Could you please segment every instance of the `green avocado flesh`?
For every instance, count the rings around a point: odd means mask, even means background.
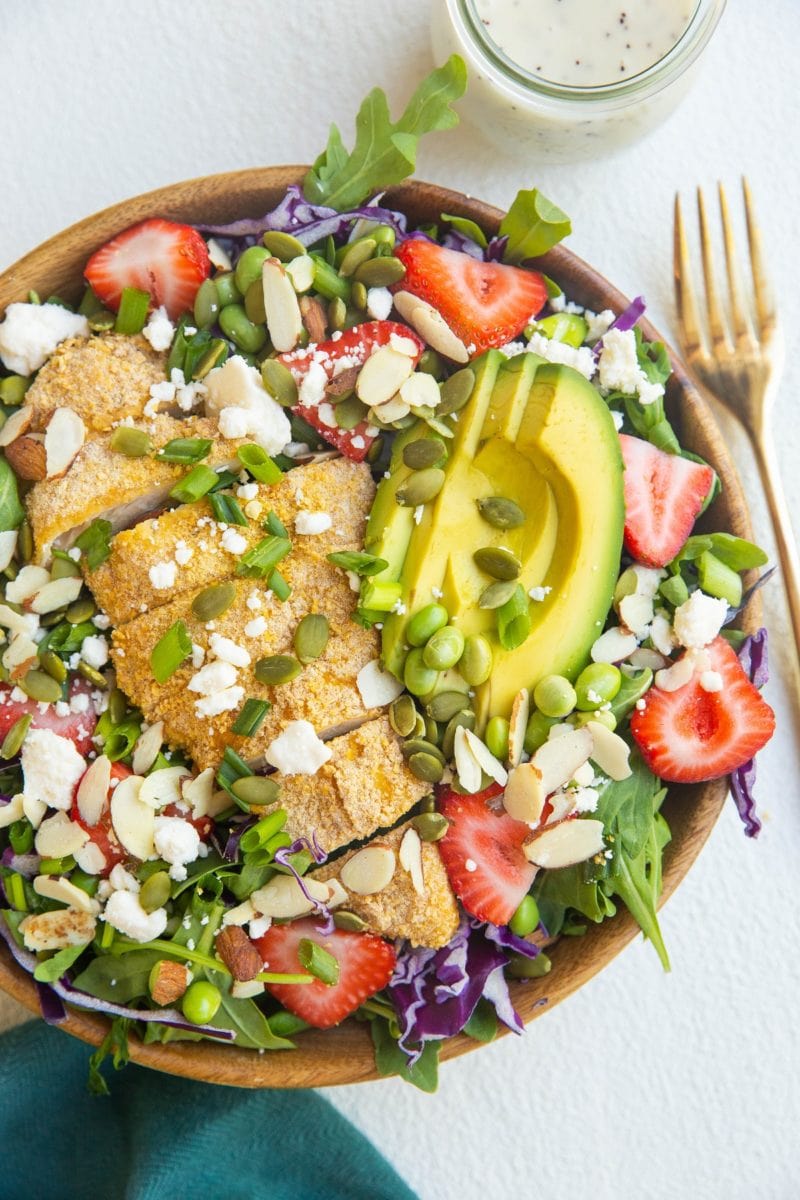
[[[619,570],[624,520],[623,469],[618,436],[606,404],[587,380],[571,368],[549,364],[529,353],[509,359],[492,350],[473,364],[477,377],[471,398],[455,424],[442,492],[424,507],[418,525],[412,510],[396,504],[396,490],[412,473],[402,462],[402,445],[424,434],[424,424],[404,431],[395,444],[389,477],[381,481],[367,529],[366,549],[390,563],[379,579],[400,580],[405,613],[386,616],[382,637],[384,665],[400,678],[407,649],[405,626],[414,613],[442,594],[441,602],[463,634],[484,633],[493,645],[494,663],[490,680],[476,690],[474,705],[480,730],[493,715],[508,716],[517,691],[554,672],[573,679],[588,660],[590,648],[602,630]],[[531,633],[522,645],[510,652],[501,648],[496,635],[496,613],[478,608],[479,596],[492,581],[472,560],[475,550],[498,545],[512,551],[522,564],[519,581],[527,591],[537,586],[551,589],[543,600],[530,603]],[[476,500],[499,495],[517,502],[527,517],[517,529],[496,530],[481,517]]]

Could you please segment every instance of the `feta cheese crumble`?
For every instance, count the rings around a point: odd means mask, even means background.
[[[162,907],[148,914],[143,908],[136,893],[125,890],[119,890],[112,893],[106,904],[103,919],[114,928],[135,941],[144,943],[159,938],[166,928],[167,922],[167,911]]]
[[[284,410],[265,389],[259,372],[239,355],[234,355],[221,366],[211,371],[206,378],[205,410],[207,415],[218,418],[221,430],[226,437],[250,436],[270,455],[278,454],[291,439],[291,428]],[[246,429],[241,434],[225,433],[222,426],[222,413],[231,407],[247,414]]]
[[[109,659],[109,651],[107,639],[100,634],[85,636],[80,651],[81,659],[89,666],[97,670],[106,665]]]
[[[170,864],[170,877],[177,882],[185,880],[187,876],[186,866],[199,858],[200,839],[197,831],[192,823],[179,817],[155,816],[154,843],[158,855]]]
[[[164,561],[155,564],[149,568],[149,576],[152,586],[157,590],[165,590],[173,587],[176,581],[177,565],[174,561]]]
[[[7,370],[20,375],[27,376],[38,370],[56,349],[60,342],[73,337],[89,337],[90,331],[86,317],[71,312],[59,305],[47,303],[38,305],[18,302],[10,304],[6,310],[4,319],[0,325],[0,358]]]
[[[302,535],[316,535],[324,532],[332,527],[332,518],[327,512],[311,512],[307,510],[301,510],[296,514],[294,526],[296,533]]]
[[[592,378],[596,369],[596,364],[594,355],[590,349],[584,346],[575,348],[558,341],[546,337],[540,333],[534,332],[529,340],[527,349],[550,362],[568,366],[578,371],[588,379]]]
[[[155,351],[162,352],[169,349],[175,332],[175,327],[170,319],[164,306],[160,306],[152,312],[143,331],[143,335]]]
[[[711,597],[696,589],[689,598],[675,610],[673,621],[673,632],[679,644],[689,649],[699,649],[709,644],[718,635],[727,615],[727,604],[725,600]]]
[[[598,364],[599,384],[606,391],[618,391],[629,396],[637,396],[642,404],[646,405],[652,403],[664,394],[663,385],[649,382],[639,364],[637,354],[636,338],[633,330],[609,329],[603,337],[603,345]]]
[[[223,533],[221,537],[221,545],[227,552],[236,555],[240,555],[244,553],[247,548],[247,540],[235,527],[229,527]]]
[[[331,758],[332,751],[318,736],[311,723],[305,720],[296,720],[288,723],[278,737],[274,739],[265,752],[265,760],[284,775],[315,775],[321,766]]]
[[[68,810],[71,806],[75,789],[86,769],[84,758],[77,751],[72,741],[46,729],[31,727],[22,746],[21,763],[24,781],[23,794],[27,799],[43,802],[49,808]]]

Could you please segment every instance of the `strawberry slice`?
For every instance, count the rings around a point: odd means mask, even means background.
[[[70,818],[84,829],[93,843],[99,848],[105,859],[106,864],[100,875],[106,877],[116,865],[126,860],[128,856],[117,840],[111,821],[110,799],[114,788],[109,787],[106,805],[97,823],[93,827],[83,820],[77,802],[77,793],[81,782],[78,782],[70,811]],[[120,762],[116,762],[111,765],[111,780],[119,782],[132,774],[132,769]]]
[[[29,698],[12,700],[13,685],[0,684],[0,740],[2,740],[19,718],[27,714],[32,714],[31,728],[46,729],[73,742],[78,752],[83,755],[94,749],[92,738],[97,718],[91,698],[92,685],[78,676],[73,676],[68,688],[68,701],[80,696],[86,696],[86,709],[59,716],[55,705],[49,704],[40,708],[40,703]]]
[[[392,290],[409,292],[431,304],[441,315],[454,334],[464,343],[472,358],[490,348],[502,346],[512,340],[541,310],[547,299],[547,287],[541,273],[493,262],[482,262],[465,253],[448,249],[422,239],[408,239],[395,248],[395,255],[406,267],[406,275]]]
[[[173,320],[192,308],[197,290],[210,273],[210,260],[205,242],[201,234],[189,226],[175,223],[161,218],[151,218],[129,228],[110,240],[89,258],[84,275],[98,297],[110,310],[117,311],[123,288],[134,287],[150,293],[152,307],[164,306]]]
[[[318,923],[311,917],[286,924],[274,925],[255,942],[267,969],[272,972],[291,973],[305,972],[296,952],[301,939],[309,938],[334,956],[339,964],[339,981],[331,986],[317,979],[311,984],[267,984],[267,990],[287,1009],[317,1028],[329,1028],[336,1025],[353,1012],[367,999],[387,985],[394,971],[397,956],[392,945],[376,935],[336,930],[327,936],[319,932]]]
[[[411,329],[397,322],[384,320],[366,322],[342,333],[339,337],[279,355],[278,360],[289,368],[299,388],[313,364],[319,364],[324,371],[328,382],[332,382],[341,371],[361,367],[376,349],[389,343],[393,335],[413,341],[418,349],[413,362],[416,367],[425,345]],[[335,419],[333,404],[323,396],[319,404],[298,404],[292,409],[324,437],[326,441],[354,461],[363,461],[375,439],[376,434],[368,434],[369,423],[365,419],[349,430],[328,424],[324,417]]]
[[[701,686],[702,672],[696,672],[691,681],[672,693],[653,687],[645,695],[643,708],[634,710],[631,716],[631,730],[646,763],[655,774],[668,782],[691,783],[721,777],[750,761],[772,736],[775,724],[773,711],[747,677],[734,650],[724,638],[718,637],[708,647],[709,669],[722,677],[722,690],[709,692]]]
[[[466,911],[481,920],[500,925],[507,924],[532,884],[537,868],[524,857],[522,845],[531,832],[528,825],[488,806],[486,802],[502,794],[502,788],[495,784],[482,792],[471,795],[460,795],[447,788],[438,795],[438,809],[451,824],[438,845],[451,885]]]
[[[714,473],[711,467],[693,462],[678,455],[667,454],[646,441],[620,433],[620,440],[625,469],[624,478],[625,519],[624,538],[627,549],[638,562],[653,567],[663,567],[675,557],[691,533],[694,523],[713,484]]]

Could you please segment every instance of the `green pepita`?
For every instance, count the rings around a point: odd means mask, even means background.
[[[435,720],[429,716],[424,715],[424,724],[425,728],[423,736],[426,740],[438,746],[440,738],[439,726]]]
[[[454,741],[457,728],[463,727],[474,731],[476,724],[476,715],[471,709],[461,709],[448,723],[441,741],[441,748],[447,760],[452,760],[454,752]]]
[[[42,628],[51,628],[61,623],[65,617],[66,609],[61,609],[48,613],[40,617],[39,623]]]
[[[444,771],[444,766],[437,758],[430,754],[419,752],[410,756],[408,760],[408,766],[413,775],[420,780],[434,784],[441,781]]]
[[[345,302],[339,297],[334,297],[329,303],[327,309],[327,315],[329,327],[333,331],[338,331],[343,329],[347,314],[347,308]]]
[[[231,785],[231,790],[236,798],[249,805],[267,805],[275,802],[278,798],[280,792],[279,783],[267,776],[250,775],[240,778]]]
[[[195,596],[191,606],[193,614],[198,620],[205,622],[216,618],[224,613],[231,606],[236,596],[236,589],[234,583],[229,580],[220,584],[210,586],[204,589]]]
[[[108,711],[110,719],[113,725],[118,725],[123,721],[126,715],[128,706],[126,697],[120,689],[115,687],[111,690],[108,700]]]
[[[354,275],[358,269],[372,257],[377,247],[376,241],[370,238],[365,238],[352,244],[346,249],[339,265],[339,274],[346,278]]]
[[[81,596],[67,607],[65,617],[68,622],[73,625],[81,624],[88,621],[96,614],[97,610],[95,602],[89,596]]]
[[[362,311],[366,309],[368,297],[367,296],[367,288],[365,284],[359,280],[353,282],[351,292],[351,300],[354,307],[358,310]]]
[[[443,442],[438,439],[424,437],[408,443],[403,449],[402,456],[404,464],[413,470],[417,471],[438,466],[446,456],[446,449]]]
[[[417,471],[396,491],[396,498],[398,503],[406,507],[416,507],[433,499],[440,493],[445,481],[445,473],[441,468],[432,467]]]
[[[483,571],[495,579],[503,581],[517,580],[521,570],[521,562],[511,551],[501,547],[490,546],[479,549],[474,553],[473,558],[477,566]]]
[[[414,754],[428,754],[435,758],[444,766],[446,762],[444,755],[440,749],[431,742],[423,738],[413,738],[405,742],[400,748],[404,758],[408,761]]]
[[[245,294],[244,307],[249,320],[258,325],[264,324],[266,320],[266,311],[265,307],[262,281],[260,277],[251,283]]]
[[[166,871],[157,871],[142,884],[139,894],[139,903],[146,913],[152,913],[164,906],[169,899],[171,891],[171,879]]]
[[[262,380],[267,391],[284,407],[292,407],[297,403],[298,395],[297,385],[289,369],[282,363],[275,359],[266,359],[261,365]]]
[[[77,669],[79,674],[96,687],[104,690],[108,688],[108,681],[102,673],[84,662],[80,662]]]
[[[422,352],[417,369],[424,374],[429,374],[438,380],[443,376],[443,360],[437,352],[429,348]]]
[[[500,607],[508,601],[515,592],[517,584],[515,579],[503,581],[498,581],[488,586],[480,595],[478,604],[481,609],[495,609]]]
[[[415,731],[418,714],[414,703],[410,696],[402,695],[390,705],[388,714],[390,724],[394,731],[402,737],[408,737]]]
[[[358,424],[366,418],[368,411],[361,401],[352,393],[335,405],[335,413],[338,426],[342,429],[347,430],[355,428]]]
[[[405,265],[398,259],[391,256],[370,259],[362,263],[355,272],[355,280],[368,288],[379,287],[388,287],[400,281],[406,273]]]
[[[192,373],[192,379],[196,381],[201,380],[227,356],[228,350],[226,342],[222,339],[217,338],[212,340],[198,360]]]
[[[60,684],[66,680],[67,676],[67,669],[65,663],[55,652],[48,650],[41,656],[40,661],[41,666],[45,672]]]
[[[368,926],[367,922],[353,912],[342,910],[338,910],[333,913],[334,924],[339,929],[351,932],[363,932],[367,930]]]
[[[54,703],[62,698],[62,689],[60,684],[51,676],[43,671],[34,669],[27,672],[20,684],[21,689],[32,699],[39,702]]]
[[[499,529],[510,529],[517,528],[525,522],[525,514],[519,505],[512,500],[498,495],[477,500],[477,505],[481,515],[485,521],[493,527]]]
[[[456,372],[441,384],[441,399],[436,411],[440,416],[461,411],[472,395],[475,383],[475,374],[473,370],[467,367]]]
[[[294,647],[297,657],[302,664],[306,664],[320,658],[324,652],[328,643],[330,632],[329,620],[324,615],[317,613],[309,613],[301,619],[295,632],[294,639]]]
[[[76,563],[69,559],[56,558],[54,561],[50,570],[52,580],[63,578],[78,578],[81,574],[80,569]]]
[[[423,841],[428,842],[436,842],[444,836],[449,827],[449,823],[443,814],[434,811],[421,813],[412,820],[412,824]]]
[[[124,426],[118,426],[112,433],[109,444],[111,450],[132,458],[145,457],[152,449],[152,441],[145,430]]]
[[[33,557],[34,547],[32,529],[30,523],[25,519],[19,527],[16,551],[17,558],[23,563],[29,563]]]
[[[275,655],[262,658],[255,663],[254,673],[256,678],[260,683],[270,686],[275,686],[287,683],[296,678],[301,672],[301,665],[296,658],[286,655]]]
[[[288,262],[301,255],[307,254],[306,247],[298,239],[287,233],[278,231],[266,231],[263,236],[263,243],[273,256],[283,262]]]
[[[433,697],[426,707],[427,714],[434,720],[438,722],[448,722],[458,713],[465,709],[467,705],[467,698],[463,692],[453,691],[444,691]]]
[[[21,748],[33,718],[32,714],[26,713],[17,720],[8,731],[0,747],[0,758],[6,760],[16,757]]]

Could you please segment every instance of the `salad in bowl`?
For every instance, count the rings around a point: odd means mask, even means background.
[[[288,1052],[311,1036],[320,1056],[350,1018],[370,1029],[378,1069],[432,1088],[440,1049],[461,1034],[484,1042],[501,1027],[522,1031],[513,996],[551,971],[550,944],[627,910],[668,966],[656,914],[670,829],[661,809],[669,787],[729,777],[748,834],[757,832],[753,758],[771,736],[775,718],[763,698],[767,634],[736,629],[765,554],[713,519],[721,485],[715,468],[682,446],[664,401],[672,366],[664,346],[642,333],[643,301],[597,312],[576,303],[540,261],[570,230],[567,216],[535,190],[521,191],[496,230],[451,211],[423,222],[382,194],[412,172],[418,136],[453,124],[465,70],[455,58],[422,83],[395,124],[380,90],[364,100],[351,153],[334,128],[324,154],[265,216],[191,224],[152,212],[97,245],[61,295],[19,294],[0,320],[0,569],[0,886],[0,933],[19,969],[34,976],[45,1018],[58,1023],[78,1009],[111,1018],[91,1073],[108,1050],[121,1062],[130,1033],[147,1043],[214,1042],[224,1051]]]

